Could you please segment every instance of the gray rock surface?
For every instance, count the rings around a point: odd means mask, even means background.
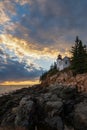
[[[85,101],[80,103],[75,106],[74,120],[75,129],[76,128],[79,130],[86,130],[87,128],[87,100]]]
[[[46,118],[45,120],[47,124],[49,124],[50,127],[57,130],[63,130],[64,129],[64,125],[60,117],[58,116],[56,116],[52,118]]]
[[[22,127],[27,126],[28,126],[29,122],[29,119],[31,115],[29,115],[33,113],[31,112],[34,111],[34,103],[31,99],[30,101],[30,96],[29,98],[27,97],[23,98],[22,99],[20,102],[17,113],[16,114],[15,121],[15,125],[18,126],[24,126]]]
[[[30,130],[36,130],[34,129],[41,130],[83,130],[87,130],[87,94],[82,93],[78,93],[76,88],[75,86],[71,86],[69,87],[61,85],[56,84],[48,87],[34,86],[32,88],[28,88],[15,91],[17,92],[10,93],[1,97],[0,98],[0,126],[8,128],[8,126],[10,126],[12,130],[12,127],[16,130],[16,128],[20,127],[21,129]]]

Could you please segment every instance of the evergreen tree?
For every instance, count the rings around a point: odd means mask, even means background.
[[[80,41],[78,37],[76,37],[75,45],[72,47],[71,51],[72,55],[71,62],[71,67],[74,73],[77,74],[81,74],[87,72],[87,52],[85,44],[84,46],[81,40]]]
[[[84,69],[85,67],[85,72],[87,72],[87,46],[86,45],[84,46],[86,55],[85,56],[85,62]]]

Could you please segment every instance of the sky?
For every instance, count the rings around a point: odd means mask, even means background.
[[[87,13],[86,15],[87,9],[87,0],[0,0],[0,84],[6,84],[4,85],[15,84],[33,84],[38,83],[39,76],[45,71],[49,69],[51,64],[56,60],[58,54],[61,54],[63,56],[69,56],[70,54],[70,48],[74,45],[75,37],[78,35],[81,40],[86,44],[87,44]]]

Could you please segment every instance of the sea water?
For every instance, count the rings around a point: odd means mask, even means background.
[[[9,85],[11,86],[5,85],[0,85],[0,96],[4,94],[6,94],[13,91],[23,88],[31,87],[28,85]]]

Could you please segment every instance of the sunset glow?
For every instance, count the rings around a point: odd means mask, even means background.
[[[87,21],[87,17],[85,12],[87,12],[87,1],[85,0],[84,1],[80,0],[79,1],[73,0],[74,1],[67,0],[66,2],[63,0],[0,0],[0,83],[3,84],[7,85],[14,84],[33,84],[38,83],[40,75],[46,71],[49,70],[50,66],[56,61],[58,55],[61,53],[62,57],[67,56],[71,57],[70,50],[71,47],[74,43],[75,37],[78,35],[86,45],[87,43],[87,36],[86,38],[87,30],[87,23],[83,21]]]
[[[10,81],[12,82],[8,81],[4,82],[0,84],[1,85],[30,85],[39,84],[40,83],[39,80],[35,80],[37,81],[19,81],[21,82]]]

